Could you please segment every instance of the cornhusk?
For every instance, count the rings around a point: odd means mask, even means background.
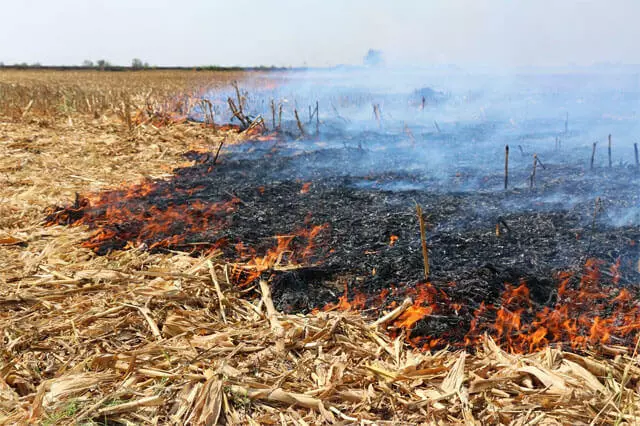
[[[366,318],[356,312],[327,312],[305,315],[285,315],[274,310],[267,287],[262,286],[261,298],[248,299],[238,293],[215,254],[197,258],[182,253],[154,254],[134,249],[98,257],[78,244],[89,234],[83,228],[43,227],[43,208],[73,199],[75,192],[87,193],[148,177],[161,178],[184,161],[180,154],[192,148],[205,149],[225,136],[229,141],[242,136],[211,133],[211,129],[187,122],[165,127],[138,125],[132,131],[124,121],[106,117],[94,119],[79,115],[69,120],[56,117],[45,124],[26,117],[3,119],[0,128],[0,325],[2,333],[0,376],[0,424],[118,422],[136,424],[458,424],[634,424],[640,413],[638,387],[640,373],[634,352],[611,349],[610,357],[569,353],[552,348],[532,354],[516,355],[504,352],[487,336],[472,352],[450,351],[420,353],[384,333],[385,324],[397,311],[382,319]]]

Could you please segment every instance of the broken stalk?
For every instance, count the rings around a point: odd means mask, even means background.
[[[301,133],[302,138],[303,137],[306,135],[302,124],[299,117],[297,109],[294,109],[294,112],[297,123],[297,125]]]

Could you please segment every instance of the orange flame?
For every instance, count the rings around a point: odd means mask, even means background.
[[[174,247],[183,244],[185,235],[203,232],[221,227],[226,224],[225,216],[235,210],[240,200],[235,198],[228,201],[208,202],[197,200],[180,204],[169,204],[165,206],[149,205],[139,200],[155,192],[168,191],[181,192],[188,196],[200,188],[181,189],[177,188],[163,188],[154,182],[146,181],[123,190],[108,191],[98,194],[92,194],[85,198],[79,198],[75,205],[61,211],[52,213],[49,217],[49,224],[58,223],[67,223],[75,226],[85,224],[95,231],[82,246],[96,250],[114,248],[135,247],[145,244],[151,249],[162,247]]]
[[[422,306],[415,303],[411,306],[395,321],[394,326],[405,329],[410,330],[416,322],[433,313],[433,309],[429,306]]]
[[[561,344],[576,350],[614,343],[632,347],[640,327],[640,307],[629,290],[619,288],[618,262],[610,268],[611,278],[608,284],[603,284],[600,269],[602,262],[591,259],[586,262],[579,281],[570,273],[558,273],[557,303],[553,306],[537,309],[525,281],[516,286],[506,284],[498,306],[482,303],[473,313],[468,332],[459,344],[469,346],[477,344],[485,332],[506,349],[513,352],[531,352],[540,350],[552,344]],[[407,342],[418,349],[429,350],[447,343],[447,338],[413,334],[418,321],[433,315],[452,317],[466,308],[463,304],[453,302],[443,290],[436,289],[429,283],[423,283],[399,293],[393,292],[394,296],[411,296],[414,301],[393,323],[389,330],[392,337],[396,336],[398,330],[404,330]],[[397,307],[396,301],[389,302],[387,298],[391,292],[386,288],[376,297],[366,298],[368,306],[375,304],[387,310]],[[354,300],[363,300],[357,293],[353,301],[348,301],[347,290],[336,305],[328,309],[360,309]]]
[[[304,194],[309,192],[311,186],[311,182],[307,182],[303,184],[301,190],[300,189],[300,194]]]
[[[276,241],[276,245],[268,250],[264,256],[257,256],[253,250],[249,250],[241,243],[236,244],[236,250],[242,259],[243,254],[249,257],[244,265],[238,266],[234,269],[234,281],[238,282],[240,287],[244,287],[259,277],[262,272],[272,269],[279,268],[294,268],[298,265],[306,263],[316,254],[316,240],[322,232],[328,228],[329,224],[323,224],[297,230],[292,234],[275,236]],[[304,243],[295,244],[296,239]]]
[[[605,288],[601,283],[600,262],[590,259],[585,263],[584,272],[576,289],[572,289],[569,284],[570,274],[559,274],[558,301],[553,308],[546,307],[533,314],[528,289],[524,283],[516,288],[506,285],[501,307],[497,309],[483,305],[476,311],[468,334],[464,342],[468,344],[476,342],[481,332],[487,331],[510,351],[519,352],[540,350],[552,343],[563,343],[574,349],[578,349],[611,343],[613,338],[617,341],[632,345],[635,338],[634,334],[640,329],[640,309],[627,289],[618,289],[619,276],[613,273],[611,281],[612,286]],[[487,324],[485,318],[495,311],[495,322]],[[612,268],[617,272],[617,262]],[[481,322],[488,325],[480,327]],[[531,320],[524,320],[525,316]]]
[[[322,309],[325,311],[339,310],[340,311],[361,310],[365,308],[367,301],[367,297],[362,293],[356,292],[352,300],[349,302],[349,290],[348,285],[349,284],[345,283],[343,295],[338,298],[338,303],[336,304],[329,303]]]

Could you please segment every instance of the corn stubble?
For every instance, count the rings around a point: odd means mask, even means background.
[[[411,298],[379,318],[367,318],[353,309],[289,316],[275,311],[266,284],[255,289],[262,297],[247,299],[232,279],[234,266],[221,263],[215,250],[198,258],[181,253],[155,254],[135,249],[98,257],[80,244],[89,234],[80,228],[43,227],[42,209],[63,199],[151,176],[164,177],[183,160],[180,153],[196,148],[203,150],[240,139],[236,133],[213,133],[209,127],[179,120],[204,91],[246,78],[238,73],[148,72],[102,73],[98,72],[0,71],[0,327],[3,331],[0,347],[0,424],[64,424],[102,422],[145,424],[324,424],[632,424],[640,413],[636,351],[611,346],[606,354],[574,353],[551,347],[533,353],[515,354],[503,350],[488,336],[478,339],[473,351],[419,352],[407,345],[402,331],[393,340],[387,331],[415,308]]]

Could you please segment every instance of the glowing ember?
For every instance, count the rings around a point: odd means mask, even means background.
[[[305,193],[309,192],[311,186],[311,182],[307,182],[305,183],[304,183],[300,191],[301,194],[305,194]]]

